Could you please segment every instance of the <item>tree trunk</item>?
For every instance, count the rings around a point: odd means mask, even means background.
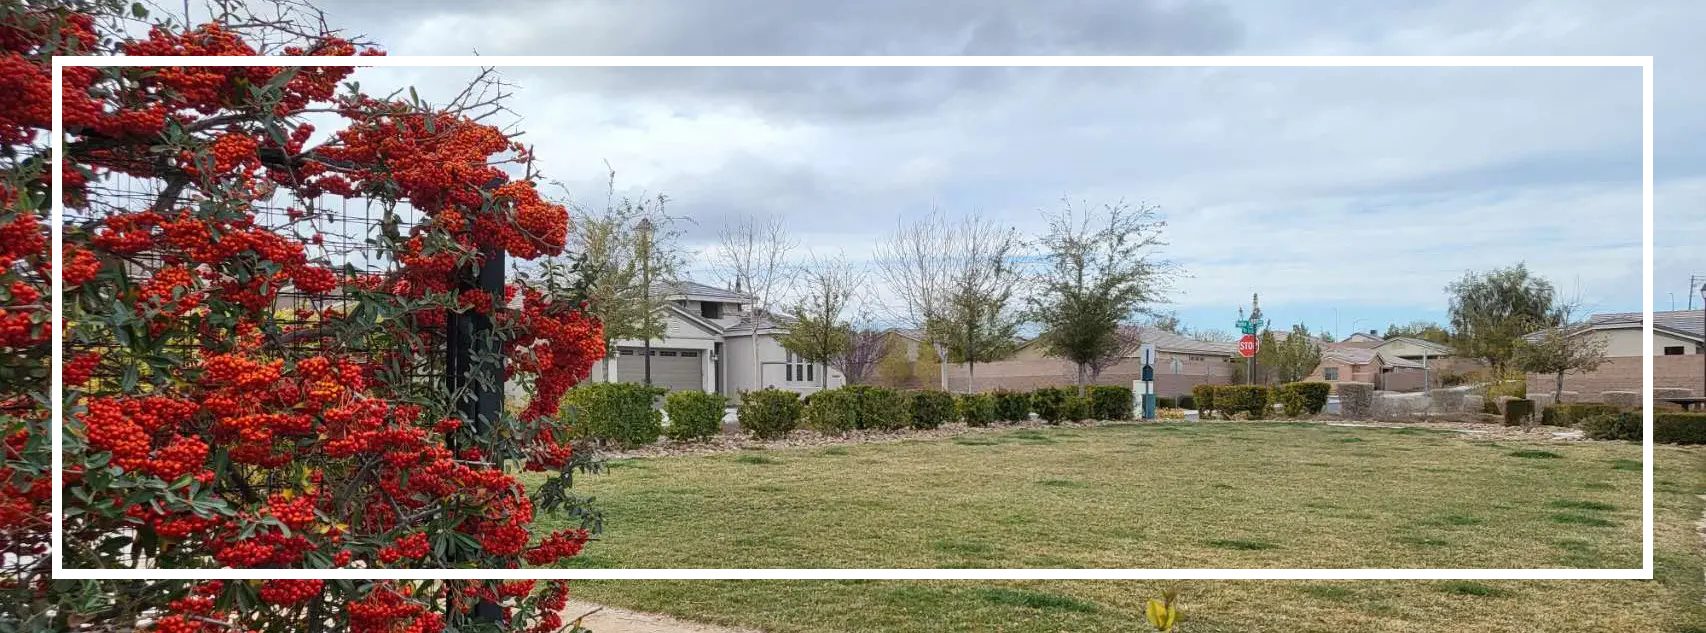
[[[759,345],[757,312],[755,306],[752,317],[751,345],[752,349],[752,362],[754,373],[754,389],[760,389],[764,388],[764,380],[762,376],[762,365],[760,360]]]
[[[1559,371],[1555,377],[1555,387],[1553,403],[1555,405],[1562,404],[1561,397],[1563,389],[1565,377],[1565,371]]]
[[[968,362],[967,365],[968,370],[967,393],[977,393],[975,386],[975,362]]]
[[[617,355],[612,340],[605,340],[605,347],[606,355],[604,361],[604,366],[605,382],[610,383],[616,382],[617,378],[617,373],[615,365]]]
[[[947,391],[949,387],[949,382],[947,370],[947,355],[944,346],[932,343],[932,346],[937,355],[938,363],[939,382],[941,390]]]
[[[1083,363],[1078,363],[1077,368],[1076,385],[1077,395],[1081,397],[1085,395],[1086,387],[1087,365]]]

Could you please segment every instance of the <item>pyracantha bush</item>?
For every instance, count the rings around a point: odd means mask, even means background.
[[[288,24],[232,14],[223,23],[131,29],[146,18],[142,5],[96,2],[0,4],[0,201],[0,413],[6,453],[0,476],[0,628],[189,631],[262,630],[438,631],[448,628],[559,631],[567,590],[563,583],[298,581],[53,583],[47,576],[49,283],[56,273],[64,286],[64,560],[71,567],[254,568],[509,567],[552,564],[579,553],[591,534],[587,528],[532,535],[533,520],[542,511],[596,516],[566,489],[569,474],[581,464],[556,404],[603,354],[601,327],[573,292],[512,284],[500,296],[475,289],[474,274],[492,258],[533,259],[561,254],[569,220],[566,209],[538,195],[531,150],[478,118],[483,104],[460,99],[446,106],[368,96],[348,80],[352,67],[235,67],[67,68],[63,70],[65,251],[55,272],[46,242],[52,55],[74,54],[181,55],[365,55],[379,52],[338,36],[311,19]],[[447,327],[476,318],[491,323],[455,391],[443,379]],[[535,392],[520,414],[470,419],[463,405],[475,386],[501,390],[507,381]],[[382,223],[351,228],[325,208],[328,197],[381,210]],[[362,267],[334,264],[327,237],[348,243],[353,232],[375,260]],[[530,491],[514,477],[518,468],[545,472],[545,484]],[[334,121],[337,129],[318,136],[308,117]]]

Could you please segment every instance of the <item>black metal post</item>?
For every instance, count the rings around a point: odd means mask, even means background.
[[[653,229],[649,219],[643,219],[639,227],[641,243],[643,308],[645,312],[642,328],[643,344],[643,382],[648,387],[652,385],[651,363],[652,355],[650,326],[652,317],[651,292],[651,241]]]
[[[452,405],[470,425],[476,438],[484,438],[491,423],[497,420],[503,408],[504,390],[504,361],[500,343],[492,333],[493,325],[490,311],[502,306],[488,306],[486,312],[472,311],[459,314],[452,311],[447,318],[447,363],[446,376],[448,391],[457,399]],[[501,302],[504,296],[505,252],[499,247],[482,248],[482,264],[472,277],[462,274],[457,287],[462,290],[477,289],[484,291],[495,302]],[[475,605],[472,616],[477,621],[502,621],[503,611],[499,604],[484,600]],[[471,397],[457,396],[465,386],[470,389]],[[490,457],[501,459],[501,454]]]

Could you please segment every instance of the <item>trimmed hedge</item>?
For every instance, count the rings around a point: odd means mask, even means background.
[[[1025,421],[1029,419],[1031,408],[1031,399],[1029,393],[1004,390],[996,390],[991,393],[995,404],[995,415],[998,420],[1012,422]]]
[[[1208,384],[1195,385],[1192,389],[1192,398],[1199,412],[1199,417],[1206,418],[1209,413],[1215,410],[1214,394],[1216,385]]]
[[[1619,406],[1601,403],[1570,403],[1549,405],[1541,409],[1541,424],[1551,426],[1575,426],[1589,418],[1613,414],[1623,411]]]
[[[738,414],[741,427],[759,439],[777,439],[785,436],[797,427],[803,406],[797,393],[774,388],[766,388],[759,390],[742,392]]]
[[[1316,381],[1306,381],[1304,382],[1293,383],[1299,391],[1303,393],[1305,400],[1305,412],[1314,415],[1321,414],[1329,400],[1332,389],[1331,383]]]
[[[937,428],[953,419],[955,415],[955,402],[953,394],[938,390],[918,390],[907,393],[910,412],[910,424],[912,428],[924,430]]]
[[[700,440],[715,436],[720,433],[726,405],[726,397],[720,394],[697,391],[676,391],[668,394],[665,400],[664,410],[669,419],[669,425],[664,430],[665,436],[677,441]]]
[[[1642,417],[1635,412],[1622,411],[1585,418],[1579,422],[1587,438],[1599,440],[1623,440],[1640,441],[1642,437]]]
[[[857,385],[843,388],[857,395],[855,404],[857,412],[856,428],[874,430],[897,430],[905,427],[911,422],[908,398],[902,392],[883,387],[864,385]]]
[[[1069,390],[1063,413],[1065,417],[1064,421],[1076,422],[1090,418],[1091,414],[1091,400],[1086,396],[1079,396],[1073,390]]]
[[[1177,401],[1177,407],[1182,409],[1191,410],[1196,410],[1195,396],[1191,394],[1180,395]]]
[[[1523,398],[1515,398],[1506,401],[1504,405],[1504,426],[1520,426],[1533,419],[1535,412],[1534,401]]]
[[[819,391],[806,398],[800,422],[806,428],[828,435],[843,435],[859,427],[859,410],[858,406],[859,394],[847,388],[838,388]]]
[[[1660,412],[1654,415],[1654,441],[1658,443],[1677,444],[1706,444],[1706,413]]]
[[[1255,420],[1264,419],[1271,409],[1272,388],[1261,385],[1220,385],[1215,388],[1213,398],[1217,409],[1229,418],[1239,413],[1245,413],[1248,419]]]
[[[1157,410],[1179,408],[1179,403],[1177,399],[1170,397],[1156,396],[1156,406]],[[1189,398],[1189,396],[1184,397]]]
[[[961,394],[956,401],[956,415],[969,426],[976,427],[987,427],[996,420],[996,402],[995,397],[989,394]]]
[[[574,436],[593,439],[601,443],[614,443],[626,448],[638,447],[656,442],[662,431],[662,413],[653,408],[654,399],[667,391],[662,388],[633,383],[589,383],[572,388],[564,397],[564,403],[570,407],[574,416],[571,428]]]
[[[1087,388],[1089,415],[1086,417],[1102,420],[1132,420],[1134,396],[1130,387],[1094,385]]]
[[[1369,418],[1372,414],[1374,386],[1372,383],[1358,382],[1342,382],[1337,384],[1337,390],[1340,397],[1340,415],[1345,418],[1356,420]]]
[[[1044,387],[1032,391],[1030,395],[1031,408],[1041,419],[1050,424],[1057,424],[1066,420],[1077,420],[1072,415],[1080,412],[1071,410],[1072,407],[1079,406],[1075,401],[1079,399],[1073,391],[1065,388],[1055,387]]]

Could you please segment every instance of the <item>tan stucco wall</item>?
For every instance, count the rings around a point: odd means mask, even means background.
[[[1614,357],[1596,370],[1585,374],[1568,374],[1565,378],[1564,390],[1577,392],[1582,401],[1599,401],[1603,391],[1639,391],[1642,384],[1642,357]],[[1693,390],[1696,395],[1701,395],[1703,386],[1703,360],[1699,354],[1680,356],[1654,356],[1654,386],[1661,388],[1684,388]],[[1532,393],[1552,393],[1555,388],[1555,375],[1527,374],[1528,389]]]

